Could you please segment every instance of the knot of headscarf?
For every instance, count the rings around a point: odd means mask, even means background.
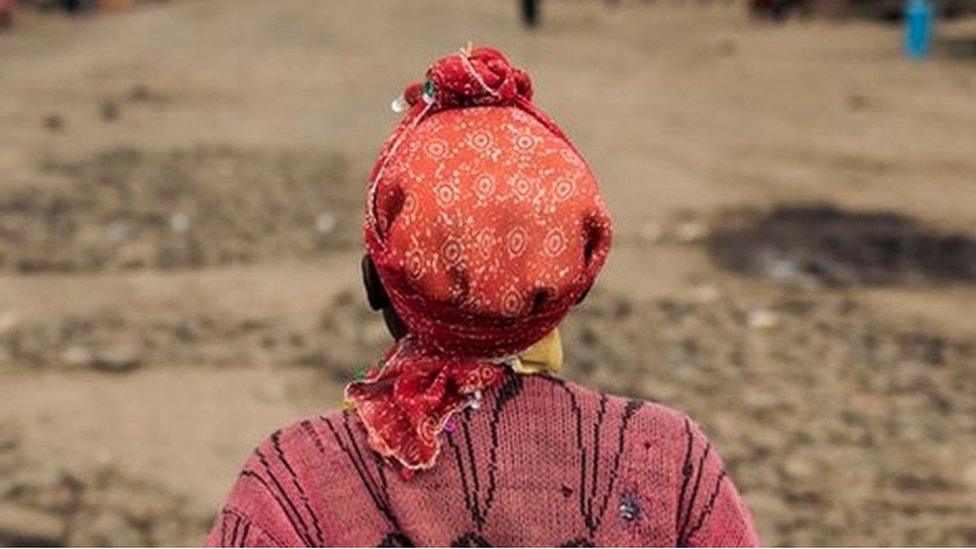
[[[478,404],[481,394],[502,380],[507,367],[518,369],[517,355],[547,337],[592,284],[610,250],[611,223],[595,180],[585,161],[556,125],[531,103],[532,89],[528,75],[491,48],[446,56],[429,67],[426,84],[409,87],[404,97],[411,107],[384,146],[369,179],[364,232],[367,249],[392,306],[405,325],[407,332],[362,379],[347,385],[346,396],[365,427],[371,448],[410,471],[429,468],[434,464],[440,448],[439,435],[454,412]]]
[[[482,47],[472,50],[463,50],[456,54],[447,56],[436,62],[428,69],[425,82],[408,85],[403,95],[407,103],[412,106],[421,103],[433,103],[438,108],[451,108],[482,105],[500,105],[511,104],[517,99],[529,102],[532,98],[532,86],[530,77],[526,72],[511,65],[505,56],[493,48]]]

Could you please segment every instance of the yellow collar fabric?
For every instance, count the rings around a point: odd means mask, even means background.
[[[561,371],[564,357],[560,334],[557,327],[545,337],[518,355],[513,362],[514,371],[521,374],[556,374]]]

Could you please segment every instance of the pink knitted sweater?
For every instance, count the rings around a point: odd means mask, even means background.
[[[248,459],[206,542],[212,546],[745,546],[759,544],[751,519],[718,455],[694,422],[683,415],[660,405],[604,395],[558,379],[542,375],[522,376],[509,373],[502,384],[484,396],[482,408],[458,414],[434,468],[407,481],[375,457],[366,445],[364,433],[353,414],[338,412],[301,422],[271,435]]]

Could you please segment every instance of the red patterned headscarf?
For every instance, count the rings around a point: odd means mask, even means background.
[[[438,436],[453,413],[469,405],[476,406],[481,392],[501,380],[507,360],[549,334],[591,286],[609,251],[612,226],[596,181],[583,158],[554,122],[531,102],[532,88],[529,76],[492,48],[480,48],[447,56],[430,66],[424,83],[409,86],[398,103],[408,112],[385,144],[371,174],[365,216],[365,243],[393,306],[408,332],[362,380],[349,384],[345,395],[364,423],[372,449],[410,470],[431,468],[440,450]]]

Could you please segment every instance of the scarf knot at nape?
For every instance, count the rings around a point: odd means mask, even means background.
[[[365,241],[377,274],[407,333],[363,379],[347,386],[346,395],[366,429],[371,448],[410,471],[433,467],[440,448],[438,437],[451,415],[465,407],[472,397],[500,383],[506,369],[534,371],[540,358],[530,353],[517,362],[514,358],[552,333],[571,308],[592,285],[609,252],[612,226],[595,178],[577,150],[555,124],[531,102],[532,86],[529,76],[492,48],[481,48],[441,58],[427,70],[428,90],[417,84],[408,88],[407,100],[415,103],[386,143],[372,172],[366,207]]]
[[[381,455],[395,460],[408,469],[426,469],[433,466],[441,447],[437,438],[453,414],[478,401],[482,392],[497,384],[505,375],[505,365],[499,362],[446,358],[419,352],[408,335],[393,348],[391,357],[381,366],[371,370],[363,380],[347,385],[345,396],[354,406],[367,431],[369,445]]]

